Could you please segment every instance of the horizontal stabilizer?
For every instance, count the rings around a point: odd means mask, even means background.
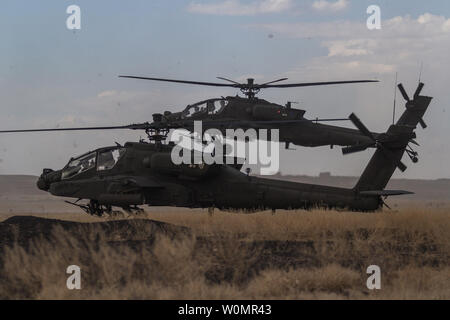
[[[415,194],[412,192],[400,190],[375,190],[373,191],[361,191],[360,193],[361,195],[374,196],[386,196],[384,197],[391,196],[397,196],[402,195]]]

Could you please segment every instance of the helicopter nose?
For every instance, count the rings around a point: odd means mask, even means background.
[[[47,191],[49,190],[51,183],[56,182],[61,180],[61,172],[59,171],[55,171],[51,169],[44,169],[43,172],[39,178],[37,182],[37,187],[42,190]]]
[[[41,190],[47,191],[49,190],[49,186],[42,177],[40,177],[37,182],[37,187]]]

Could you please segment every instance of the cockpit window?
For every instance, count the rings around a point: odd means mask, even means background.
[[[197,116],[203,114],[211,115],[220,113],[225,107],[228,103],[228,101],[224,99],[218,99],[216,100],[209,100],[194,104],[185,109],[183,113],[183,117],[185,118],[189,118],[193,116]]]
[[[109,170],[113,168],[125,152],[125,148],[116,148],[118,149],[113,149],[101,152],[99,152],[97,162],[97,170],[100,171]]]
[[[62,179],[68,179],[76,175],[95,167],[96,158],[96,154],[97,153],[93,152],[86,155],[80,157],[69,162],[69,163],[65,168],[62,173]]]
[[[228,102],[227,100],[219,100],[214,102],[214,108],[211,113],[214,114],[222,112],[223,109],[227,106]]]

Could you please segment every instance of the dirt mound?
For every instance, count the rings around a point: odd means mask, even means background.
[[[412,213],[400,215],[384,215],[382,220],[375,216],[364,217],[323,212],[269,216],[237,216],[226,214],[210,217],[191,216],[197,223],[186,224],[184,214],[177,220],[163,222],[147,219],[106,220],[99,222],[84,223],[26,216],[16,216],[0,223],[0,299],[64,298],[146,298],[150,299],[185,298],[280,298],[323,297],[362,298],[372,294],[365,289],[367,266],[374,264],[379,265],[383,273],[384,297],[414,297],[445,298],[449,296],[448,275],[449,252],[448,247],[448,214],[436,213],[422,216]],[[67,265],[78,265],[83,271],[83,290],[75,293],[65,287]],[[166,211],[161,217],[167,217]]]
[[[2,253],[5,246],[19,245],[28,251],[29,246],[47,242],[57,245],[61,239],[73,239],[83,246],[89,246],[93,244],[115,248],[144,249],[153,251],[153,245],[158,236],[162,236],[172,241],[190,238],[194,240],[194,251],[196,256],[207,256],[215,261],[209,279],[215,281],[226,280],[238,264],[244,263],[253,273],[270,268],[279,268],[283,269],[307,267],[317,267],[334,261],[346,267],[357,268],[365,263],[352,255],[363,243],[363,251],[368,250],[370,256],[376,256],[386,251],[402,252],[394,262],[384,261],[385,265],[397,264],[402,265],[414,262],[425,265],[439,266],[449,260],[447,255],[440,255],[437,245],[425,234],[417,236],[422,240],[413,242],[407,241],[408,235],[402,235],[401,230],[391,229],[380,230],[361,228],[336,234],[330,232],[313,240],[307,237],[301,237],[296,240],[268,240],[250,239],[243,235],[216,234],[209,236],[195,234],[190,228],[164,222],[147,219],[129,219],[98,222],[77,222],[28,216],[14,216],[0,223],[0,263],[2,259]],[[369,241],[377,234],[389,239],[393,235],[402,240],[397,243],[375,240]],[[346,253],[342,255],[331,254],[329,259],[319,257],[321,252],[334,252],[339,249]],[[229,266],[231,270],[225,270],[223,266]],[[247,280],[248,275],[242,277]]]
[[[144,241],[150,241],[154,239],[156,235],[161,234],[173,238],[182,235],[190,234],[188,228],[157,221],[145,219],[114,220],[102,222],[85,223],[43,218],[31,216],[14,216],[0,223],[0,248],[7,245],[10,246],[15,243],[21,246],[27,247],[30,242],[43,239],[50,240],[54,231],[58,228],[62,229],[65,233],[78,239],[84,238],[95,233],[100,233],[110,242],[115,242],[135,240]]]

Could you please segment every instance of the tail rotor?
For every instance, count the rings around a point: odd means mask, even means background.
[[[369,148],[376,148],[382,151],[385,156],[393,160],[398,168],[403,172],[406,171],[407,167],[404,163],[401,162],[390,149],[391,148],[386,145],[395,141],[391,137],[385,134],[381,134],[376,137],[372,134],[357,116],[353,113],[348,117],[352,122],[359,130],[363,134],[369,138],[372,142],[365,144],[357,145],[348,147],[341,149],[344,155],[363,151]]]
[[[363,151],[369,148],[378,148],[388,158],[394,161],[394,163],[401,171],[405,171],[407,168],[396,155],[396,151],[401,149],[405,151],[413,163],[418,163],[418,153],[409,144],[420,145],[414,140],[416,136],[413,129],[419,123],[424,130],[427,126],[423,120],[422,117],[431,99],[420,95],[424,87],[424,83],[420,82],[415,92],[412,101],[401,83],[397,86],[401,94],[406,101],[406,108],[407,110],[397,123],[392,125],[386,133],[376,135],[372,134],[355,114],[351,114],[349,118],[362,134],[368,137],[372,141],[368,143],[346,147],[342,149],[344,155]]]
[[[402,84],[399,84],[398,87],[403,97],[406,101],[406,107],[407,109],[412,108],[415,106],[415,100],[419,97],[421,92],[424,87],[424,83],[420,82],[414,94],[414,99],[412,100],[411,101],[407,93]],[[427,126],[422,117],[419,121],[419,123],[424,130],[425,128],[426,130]]]

